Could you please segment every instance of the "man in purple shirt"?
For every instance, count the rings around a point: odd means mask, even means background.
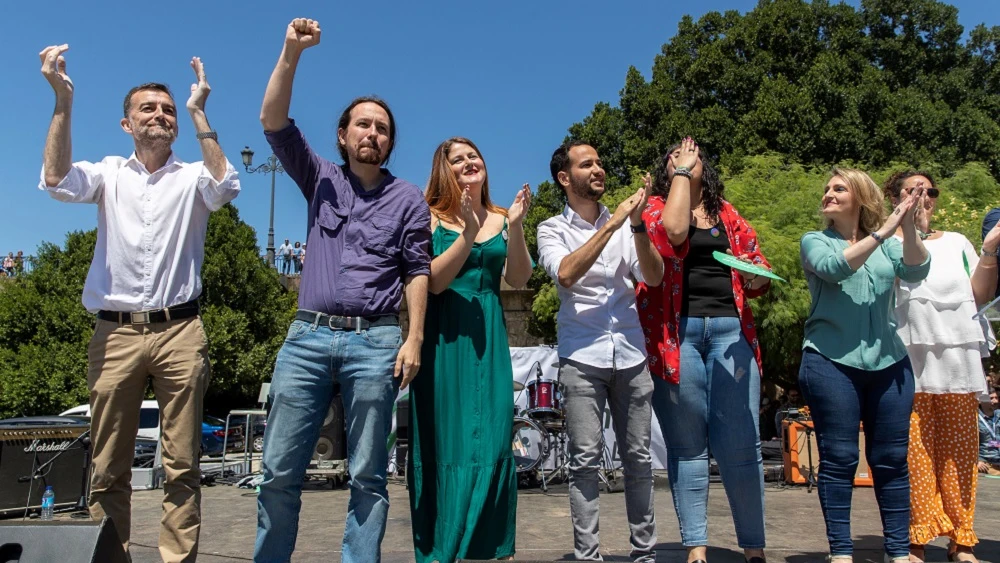
[[[315,154],[288,115],[294,73],[303,50],[319,43],[321,29],[316,21],[296,18],[287,28],[283,50],[265,93],[260,118],[273,151],[308,202],[308,236],[310,268],[302,270],[298,312],[279,353],[270,390],[271,409],[265,434],[254,561],[272,563],[289,561],[295,546],[303,478],[337,384],[344,400],[351,491],[342,554],[344,563],[379,561],[389,505],[386,483],[388,459],[387,440],[391,425],[392,406],[399,386],[406,387],[419,368],[429,273],[430,214],[420,189],[382,169],[393,148],[396,127],[387,104],[375,98],[358,98],[349,105],[338,122],[338,149],[345,164],[339,166]],[[402,346],[398,315],[404,290],[411,320],[408,338]]]

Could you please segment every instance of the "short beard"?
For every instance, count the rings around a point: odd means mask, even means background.
[[[154,150],[165,149],[169,149],[176,138],[176,132],[170,129],[168,135],[165,129],[155,126],[148,126],[146,127],[140,127],[134,130],[134,138],[137,145],[144,148]]]
[[[354,157],[357,162],[361,164],[374,165],[381,165],[383,161],[382,152],[378,147],[369,145],[359,145],[356,150]],[[366,148],[370,150],[362,150]]]
[[[574,178],[571,178],[570,188],[575,195],[584,199],[596,202],[600,200],[602,193],[596,190],[590,185],[591,183],[589,177],[584,181],[578,181]]]

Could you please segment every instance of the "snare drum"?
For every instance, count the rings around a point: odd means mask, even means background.
[[[560,418],[564,415],[561,408],[561,393],[558,388],[558,381],[551,379],[535,379],[528,382],[526,386],[528,391],[528,408],[525,412],[531,417],[539,419]]]
[[[512,433],[512,450],[518,474],[536,469],[548,453],[549,443],[548,433],[544,431],[533,421],[527,418],[515,417],[513,422]]]

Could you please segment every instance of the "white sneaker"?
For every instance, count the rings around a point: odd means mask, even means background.
[[[832,563],[853,563],[853,556],[849,555],[828,555],[825,561]]]
[[[884,554],[884,563],[909,563],[910,560],[908,555],[901,556],[891,557],[887,554]]]

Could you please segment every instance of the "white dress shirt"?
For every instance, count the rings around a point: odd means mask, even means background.
[[[598,368],[626,369],[643,363],[646,359],[644,338],[637,311],[633,278],[639,282],[643,281],[632,234],[627,223],[614,233],[591,268],[570,288],[564,288],[558,282],[558,273],[561,262],[566,256],[583,246],[612,216],[602,204],[596,224],[592,225],[582,218],[567,205],[562,214],[550,218],[538,225],[537,232],[539,263],[556,283],[557,292],[561,302],[558,314],[558,349],[560,357]]]
[[[151,175],[133,153],[129,159],[115,156],[107,157],[98,163],[77,162],[56,187],[45,185],[44,169],[39,187],[60,201],[79,203],[96,203],[98,207],[98,236],[93,259],[83,291],[82,304],[92,313],[103,310],[132,312],[165,308],[196,299],[202,292],[201,272],[209,213],[219,209],[238,195],[240,188],[237,172],[228,161],[224,180],[216,181],[202,162],[185,163],[172,154],[164,166]]]

